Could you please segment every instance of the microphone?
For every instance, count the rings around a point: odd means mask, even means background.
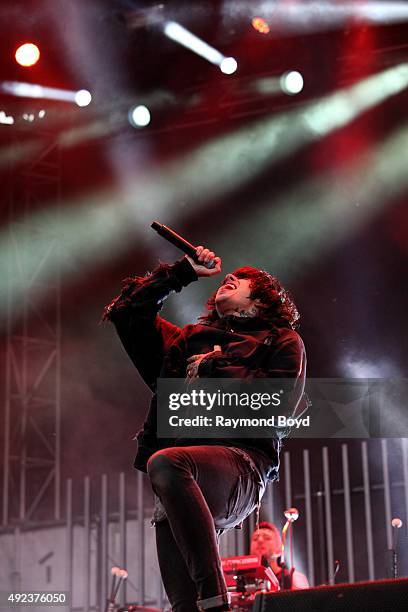
[[[281,561],[280,566],[284,568],[285,564],[285,553],[286,539],[288,528],[291,535],[291,563],[293,566],[293,551],[292,528],[292,524],[297,520],[299,516],[299,512],[297,508],[293,507],[292,508],[286,509],[283,513],[286,519],[286,522],[282,530],[282,534],[281,538],[282,542],[281,549]]]
[[[157,233],[182,251],[189,256],[196,262],[210,269],[215,268],[215,262],[210,262],[207,264],[198,261],[196,253],[196,247],[189,242],[184,238],[171,229],[167,226],[157,221],[153,221],[151,224],[151,228],[155,230]]]
[[[403,524],[401,519],[397,517],[396,517],[392,519],[391,523],[392,527],[398,529],[402,527],[402,523]]]
[[[398,530],[402,527],[403,521],[398,517],[394,517],[391,522],[393,530],[393,542],[392,544],[393,548],[389,552],[391,556],[391,573],[393,578],[396,579],[398,576],[398,561],[397,550]]]
[[[288,522],[291,523],[292,523],[297,520],[299,516],[299,512],[297,508],[290,508],[284,511],[284,515]]]
[[[124,569],[115,566],[111,568],[112,581],[111,585],[111,589],[109,597],[106,602],[105,612],[114,612],[117,608],[115,602],[121,583],[128,578],[128,572]],[[118,578],[118,581],[115,580]]]
[[[402,521],[399,517],[394,517],[391,522],[391,524],[393,528],[393,550],[396,550],[397,546],[398,535],[398,531],[402,526],[403,522]]]

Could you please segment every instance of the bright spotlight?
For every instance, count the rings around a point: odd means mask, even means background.
[[[75,101],[78,106],[83,107],[87,106],[91,103],[92,99],[92,97],[91,93],[87,90],[83,89],[84,90],[79,90],[75,95]]]
[[[146,106],[142,105],[138,105],[138,106],[130,110],[129,115],[129,119],[131,124],[135,127],[144,127],[149,124],[151,119],[151,115],[149,110]]]
[[[0,124],[9,125],[13,125],[14,123],[14,117],[12,116],[8,116],[4,111],[0,111]]]
[[[37,84],[27,83],[12,81],[0,81],[0,92],[15,96],[29,98],[48,99],[61,101],[75,103],[79,106],[86,106],[91,102],[92,98],[91,93],[86,90],[74,91],[48,87]]]
[[[302,75],[297,71],[290,71],[281,76],[281,85],[282,89],[286,94],[290,95],[294,95],[298,93],[303,90],[304,81]]]
[[[229,75],[234,73],[237,69],[237,61],[232,57],[226,57],[221,61],[220,66],[220,70],[225,74]]]
[[[231,74],[235,72],[237,68],[237,63],[235,59],[231,57],[226,57],[220,52],[176,22],[171,21],[165,23],[163,30],[166,36],[197,54],[213,64],[218,65],[224,74]]]
[[[35,44],[31,43],[26,43],[17,48],[15,54],[15,58],[18,64],[24,67],[30,67],[36,64],[40,57],[40,53],[39,49]]]

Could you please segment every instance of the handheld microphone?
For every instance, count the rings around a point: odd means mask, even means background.
[[[215,262],[210,262],[207,264],[198,261],[196,253],[196,247],[174,231],[165,225],[157,221],[152,221],[151,228],[153,229],[161,236],[178,248],[193,259],[193,260],[201,265],[203,265],[209,269],[215,268]]]

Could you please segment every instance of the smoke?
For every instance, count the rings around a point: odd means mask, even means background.
[[[363,357],[359,357],[353,352],[349,352],[342,360],[341,366],[344,376],[352,378],[389,378],[401,376],[401,373],[398,367],[390,360],[384,357],[373,360],[370,360]]]

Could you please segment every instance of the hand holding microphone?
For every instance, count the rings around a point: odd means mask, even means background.
[[[219,257],[215,256],[214,252],[207,249],[202,246],[198,246],[196,250],[196,261],[188,255],[186,255],[189,262],[194,269],[198,277],[207,277],[215,275],[221,273],[221,260]],[[214,262],[214,268],[209,266]]]
[[[215,275],[221,273],[221,259],[215,256],[214,252],[201,246],[196,247],[173,230],[157,221],[153,221],[151,227],[161,236],[181,250],[185,253],[189,262],[192,266],[199,277]]]

